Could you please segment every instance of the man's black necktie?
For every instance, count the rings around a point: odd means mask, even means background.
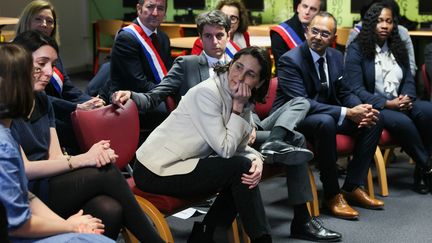
[[[327,100],[329,91],[328,86],[326,74],[324,70],[324,58],[322,57],[320,57],[317,62],[318,62],[319,66],[319,71],[320,81],[321,85],[319,95],[320,99],[322,99]]]
[[[153,46],[155,47],[158,52],[160,50],[159,43],[156,33],[152,33],[150,36],[152,41]]]

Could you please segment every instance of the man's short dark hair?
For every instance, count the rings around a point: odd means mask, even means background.
[[[219,10],[211,10],[213,11],[206,12],[199,14],[197,18],[196,17],[196,22],[199,35],[201,36],[205,25],[216,25],[224,28],[227,33],[228,33],[231,27],[231,22],[229,18],[226,14]]]

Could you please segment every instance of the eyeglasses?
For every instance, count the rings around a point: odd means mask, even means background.
[[[232,15],[230,16],[229,16],[231,23],[235,24],[236,23],[239,21],[239,17],[235,16],[236,15]]]
[[[310,29],[312,35],[317,36],[319,35],[317,34],[320,34],[322,38],[326,39],[330,37],[331,37],[331,33],[327,31],[323,31],[318,29],[314,27]]]

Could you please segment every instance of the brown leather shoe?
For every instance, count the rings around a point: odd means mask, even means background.
[[[327,201],[327,206],[333,215],[339,218],[348,219],[352,220],[353,219],[357,219],[359,214],[358,212],[349,206],[345,199],[343,195],[339,193],[334,197],[331,199]]]
[[[362,207],[370,209],[382,209],[384,205],[384,202],[380,200],[370,198],[369,196],[362,188],[358,187],[354,191],[350,192],[346,192],[344,191],[342,192],[345,198],[350,202],[354,204],[357,204]]]

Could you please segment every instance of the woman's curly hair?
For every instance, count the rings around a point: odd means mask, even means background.
[[[402,41],[399,35],[398,30],[398,22],[392,9],[388,4],[382,3],[377,3],[372,5],[366,13],[363,19],[362,28],[356,40],[359,44],[364,57],[368,59],[375,59],[375,46],[379,41],[378,35],[376,32],[376,27],[378,23],[378,19],[381,13],[384,8],[392,10],[393,25],[394,27],[387,40],[388,45],[391,52],[396,58],[397,62],[405,66],[409,66],[408,53],[405,45]]]

